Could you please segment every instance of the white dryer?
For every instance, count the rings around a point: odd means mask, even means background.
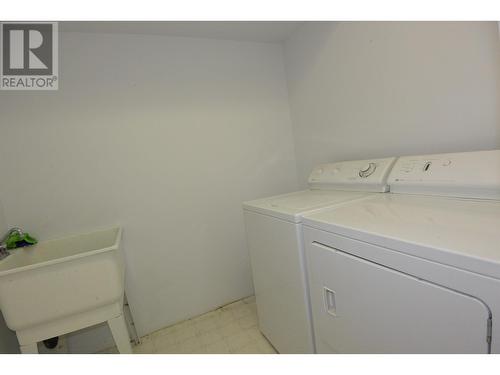
[[[252,268],[260,330],[280,353],[315,353],[305,263],[304,258],[301,223],[303,214],[350,201],[365,198],[371,194],[387,191],[387,179],[389,171],[395,160],[394,158],[352,161],[320,165],[313,170],[309,178],[309,186],[308,190],[251,201],[243,204],[247,238]]]
[[[307,215],[303,218],[305,242],[316,346],[319,353],[500,353],[500,150],[465,153],[402,157],[395,163],[388,180],[392,193],[382,194],[338,207]]]

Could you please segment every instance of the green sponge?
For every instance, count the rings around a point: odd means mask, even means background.
[[[19,233],[15,232],[9,236],[5,242],[6,244],[7,249],[13,249],[21,247],[30,246],[36,244],[38,241],[27,233],[25,233],[21,235]]]

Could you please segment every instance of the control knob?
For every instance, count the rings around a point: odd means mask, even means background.
[[[368,163],[362,167],[359,171],[359,176],[363,178],[366,178],[370,176],[376,169],[376,164],[374,163]]]

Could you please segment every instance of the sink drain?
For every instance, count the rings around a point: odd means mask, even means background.
[[[49,349],[53,349],[56,347],[57,347],[59,341],[59,337],[54,337],[49,339],[43,340],[43,342],[44,346]]]

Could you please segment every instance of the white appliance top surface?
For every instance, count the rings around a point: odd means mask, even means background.
[[[369,196],[376,193],[357,192],[353,191],[327,190],[311,190],[313,189],[286,194],[245,202],[243,204],[244,209],[261,213],[281,218],[288,221],[301,222],[301,215],[307,212],[314,211],[326,207]]]
[[[487,275],[500,278],[500,201],[452,198],[386,193],[335,208],[309,214],[303,217],[304,224],[313,227],[420,257]]]
[[[388,190],[387,179],[390,169],[397,158],[378,159],[347,161],[323,164],[316,166],[309,176],[309,190],[302,191],[255,200],[243,203],[244,209],[272,216],[297,223],[301,221],[301,215],[307,212],[365,197],[378,192],[384,192]]]

